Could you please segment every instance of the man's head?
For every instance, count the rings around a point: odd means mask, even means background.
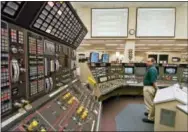
[[[155,63],[155,59],[153,58],[148,58],[146,64],[147,66],[151,66]]]

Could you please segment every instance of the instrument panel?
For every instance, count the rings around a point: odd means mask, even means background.
[[[15,124],[12,128],[9,129],[9,131],[92,131],[97,130],[97,125],[99,113],[100,105],[93,94],[91,94],[92,92],[88,90],[85,86],[82,85],[80,81],[77,81],[71,85],[66,89],[65,89],[57,96],[53,99],[42,106],[34,112],[26,117],[20,122]]]

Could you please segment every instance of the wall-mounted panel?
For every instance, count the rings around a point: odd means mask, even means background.
[[[175,37],[175,33],[176,15],[176,9],[174,8],[138,8],[137,11],[137,19],[136,36],[139,37]]]
[[[123,8],[121,9],[92,9],[92,29],[92,37],[127,37],[128,23],[128,8]]]

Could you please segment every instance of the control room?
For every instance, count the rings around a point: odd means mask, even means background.
[[[188,131],[188,1],[101,1],[1,1],[1,91],[1,131],[31,131],[39,132],[58,131],[149,131]]]

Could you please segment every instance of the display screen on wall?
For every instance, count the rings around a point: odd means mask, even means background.
[[[128,21],[128,8],[123,8],[121,9],[92,9],[92,30],[91,37],[127,37]]]
[[[92,63],[98,63],[99,61],[99,53],[93,52],[90,54],[91,62]]]
[[[102,57],[102,62],[107,63],[109,62],[109,55],[107,54],[103,54]]]
[[[137,31],[136,36],[139,37],[175,37],[175,26],[176,12],[175,8],[138,8],[137,11]]]

